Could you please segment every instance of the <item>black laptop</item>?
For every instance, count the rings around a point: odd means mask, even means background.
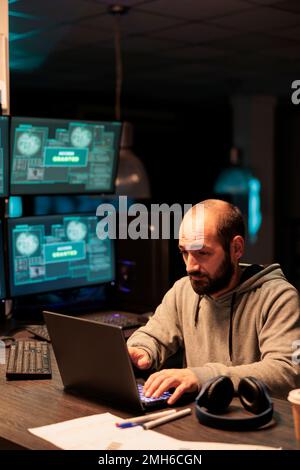
[[[160,397],[156,399],[143,397],[142,384],[136,381],[133,368],[121,326],[117,326],[46,311],[43,313],[59,369],[65,389],[69,389],[92,394],[101,400],[108,401],[122,408],[144,411],[167,406],[167,401],[171,392],[166,392]]]

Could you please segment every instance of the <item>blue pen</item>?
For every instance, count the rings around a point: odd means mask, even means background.
[[[169,409],[167,410],[162,412],[158,412],[138,417],[125,420],[122,422],[116,423],[116,426],[120,428],[127,428],[136,426],[141,425],[146,422],[154,419],[159,418],[170,415],[174,413],[176,413],[177,409]]]
[[[128,422],[126,423],[117,423],[116,426],[120,428],[128,428],[141,425],[144,423],[136,423]]]

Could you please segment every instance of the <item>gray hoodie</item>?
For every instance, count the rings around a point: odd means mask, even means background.
[[[142,348],[147,351],[152,359],[152,366],[158,369],[162,367],[165,360],[180,348],[185,349],[184,365],[193,370],[199,381],[199,387],[206,381],[219,375],[226,375],[232,378],[236,389],[241,377],[253,376],[263,381],[268,387],[273,396],[285,398],[290,389],[300,387],[299,360],[295,360],[295,341],[300,340],[300,313],[298,292],[285,278],[278,264],[272,264],[239,284],[236,288],[216,299],[205,295],[199,297],[192,288],[189,278],[185,277],[176,282],[166,295],[153,316],[146,325],[135,332],[128,340],[128,345]],[[240,265],[244,271],[247,265]]]

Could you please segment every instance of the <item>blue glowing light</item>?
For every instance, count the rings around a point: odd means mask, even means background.
[[[31,38],[38,36],[45,31],[40,27],[42,18],[22,11],[18,11],[18,4],[25,4],[20,0],[9,0],[9,15],[10,19],[9,23],[10,27],[9,30],[10,70],[28,71],[36,69],[42,65],[46,59],[49,47],[49,43],[45,45],[45,53],[36,53],[29,43]]]
[[[262,216],[260,204],[260,197],[261,183],[257,178],[253,177],[249,169],[238,167],[230,167],[221,172],[214,186],[214,192],[217,194],[227,194],[232,196],[232,202],[236,204],[235,199],[240,202],[239,196],[247,197],[248,207],[241,207],[242,211],[248,212],[248,235],[250,243],[255,243],[257,239],[257,235],[262,223]]]
[[[23,212],[22,198],[18,196],[13,196],[9,197],[9,204],[8,208],[9,216],[10,218],[21,217]]]
[[[241,168],[236,167],[232,167],[224,170],[219,176],[215,184],[214,189],[215,192],[221,194],[248,194],[248,182],[251,175],[249,171]]]
[[[260,204],[260,196],[261,184],[259,180],[252,177],[248,183],[249,188],[248,211],[248,231],[250,242],[253,243],[257,240],[257,234],[262,222],[262,216]]]

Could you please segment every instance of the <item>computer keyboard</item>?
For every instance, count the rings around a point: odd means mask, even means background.
[[[24,379],[24,380],[31,379],[47,379],[51,378],[51,370],[50,353],[48,343],[43,341],[27,340],[18,340],[10,346],[6,371],[6,377],[11,380]]]
[[[44,325],[28,325],[26,328],[27,332],[28,331],[37,337],[49,342],[51,341],[46,325],[42,324]]]
[[[125,330],[128,329],[138,328],[144,325],[147,321],[145,318],[139,317],[133,314],[127,314],[116,312],[110,312],[102,313],[97,312],[89,314],[85,317],[86,319],[96,321],[96,322],[110,324],[118,326]],[[46,325],[27,325],[26,330],[33,334],[37,337],[49,342],[51,341]]]
[[[132,314],[127,314],[118,312],[100,313],[99,312],[90,315],[89,318],[100,323],[112,324],[121,327],[122,329],[126,329],[137,328],[143,326],[146,322],[145,318],[140,318],[136,315]]]

